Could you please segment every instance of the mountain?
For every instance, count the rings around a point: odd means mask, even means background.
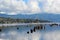
[[[11,18],[20,19],[42,19],[52,21],[56,22],[60,22],[60,14],[51,14],[45,13],[42,13],[38,14],[26,15],[21,14],[17,15],[12,15],[0,14],[0,17],[10,18],[9,17]]]

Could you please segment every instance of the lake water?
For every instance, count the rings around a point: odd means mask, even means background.
[[[33,27],[35,26],[19,26],[13,27],[3,28],[2,32],[0,32],[0,40],[60,40],[60,26],[57,26],[51,27],[48,25],[44,26],[46,27],[44,31],[43,29],[41,30],[36,30],[36,32],[31,33],[30,30],[31,29],[35,28]],[[29,34],[27,33],[29,30]],[[20,28],[17,28],[18,27]]]

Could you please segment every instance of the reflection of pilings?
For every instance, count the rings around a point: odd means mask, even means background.
[[[33,33],[33,31],[34,30],[30,29],[30,32]]]
[[[0,33],[2,30],[3,29],[0,29]]]
[[[29,34],[29,31],[26,33]]]
[[[19,27],[17,27],[17,30],[19,30]]]
[[[44,31],[46,29],[45,26],[47,25],[44,25],[43,27]]]
[[[33,30],[35,32],[36,31],[35,26]]]

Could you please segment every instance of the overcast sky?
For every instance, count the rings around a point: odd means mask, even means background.
[[[0,14],[7,14],[11,15],[22,14],[30,14],[43,13],[47,13],[60,14],[60,0],[0,0]]]

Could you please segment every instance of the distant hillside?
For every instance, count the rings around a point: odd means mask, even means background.
[[[18,19],[8,18],[0,17],[0,22],[1,24],[6,23],[38,23],[47,22],[51,22],[47,20],[43,20],[35,19]]]
[[[10,15],[0,14],[0,17],[12,18],[19,19],[41,19],[48,20],[56,22],[60,22],[60,14],[52,14],[44,13],[40,13],[42,14],[37,14],[29,15],[25,15],[21,14],[17,15]]]

